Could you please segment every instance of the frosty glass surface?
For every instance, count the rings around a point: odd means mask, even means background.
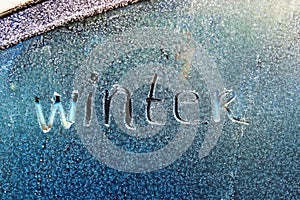
[[[0,51],[0,198],[5,199],[54,199],[58,198],[73,199],[297,199],[300,194],[299,154],[300,112],[300,6],[297,1],[248,1],[244,2],[230,1],[175,1],[145,1],[78,21],[31,38],[16,45]],[[83,89],[90,80],[90,75],[98,69],[98,78],[94,86],[94,120],[98,125],[89,130],[104,133],[105,137],[98,138],[97,133],[89,138],[82,120],[88,111],[84,108],[87,97],[84,101],[79,100],[74,124],[66,130],[61,124],[60,115],[56,114],[52,129],[45,134],[41,129],[36,115],[35,97],[39,97],[43,112],[47,121],[49,117],[54,92],[59,93],[66,115],[69,113],[73,91],[78,90],[80,94],[89,95]],[[112,108],[109,128],[105,123],[103,111],[105,91],[112,92],[115,84],[136,90],[131,92],[133,121],[139,132],[128,129],[129,122],[123,122],[124,113],[119,114],[116,106]],[[235,91],[236,99],[228,105],[231,116],[225,108],[220,108],[222,125],[216,126],[213,116],[215,87],[210,85],[218,85],[219,89]],[[165,69],[165,75],[159,72],[155,92],[155,98],[165,99],[163,104],[156,103],[152,125],[146,120],[147,98],[156,73],[155,68]],[[176,116],[175,97],[180,92],[180,88],[185,88],[185,94],[179,97],[189,102],[199,94],[199,103],[195,106],[191,104]],[[100,155],[96,146],[101,147],[105,138],[128,154],[105,154],[106,147]],[[142,162],[132,164],[133,154],[137,156],[161,150],[170,144],[175,144],[167,154],[155,154]],[[199,156],[210,129],[219,133],[210,149]],[[120,89],[122,94],[113,103],[123,107],[125,89]],[[185,118],[197,123],[190,126],[183,123]],[[195,54],[197,47],[201,53]],[[119,155],[127,155],[121,160]],[[231,98],[229,93],[224,99]],[[202,61],[202,67],[196,67]],[[202,55],[196,58],[191,55]]]

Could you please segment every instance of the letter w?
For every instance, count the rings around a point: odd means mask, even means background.
[[[78,92],[74,90],[72,99],[71,104],[70,112],[67,121],[63,107],[60,101],[60,96],[58,93],[54,92],[54,99],[52,99],[53,105],[52,103],[51,109],[51,113],[49,117],[48,125],[46,124],[41,105],[38,97],[35,97],[35,105],[38,121],[43,132],[46,133],[50,131],[53,126],[53,124],[57,110],[59,112],[62,125],[67,129],[71,127],[71,126],[75,121],[75,117],[76,105],[78,98]]]

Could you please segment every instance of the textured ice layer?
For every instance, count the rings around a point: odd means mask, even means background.
[[[185,199],[294,199],[299,198],[300,106],[300,67],[299,10],[298,1],[260,1],[240,3],[233,1],[179,1],[156,1],[142,2],[120,9],[100,14],[37,36],[4,50],[0,52],[0,198],[5,199]],[[208,124],[201,125],[189,149],[173,163],[160,170],[144,173],[135,173],[121,172],[104,164],[89,152],[79,136],[76,125],[66,130],[60,125],[59,116],[55,119],[53,129],[46,134],[40,130],[34,107],[34,96],[39,96],[46,119],[49,115],[52,95],[55,91],[61,95],[61,102],[65,109],[69,110],[76,72],[84,66],[88,70],[90,65],[82,65],[92,55],[97,55],[97,49],[114,56],[117,42],[122,42],[120,35],[130,35],[132,30],[153,28],[173,30],[177,34],[183,34],[207,50],[215,63],[226,89],[233,89],[237,94],[237,99],[229,106],[233,113],[250,121],[250,126],[232,123],[227,117],[220,137],[210,154],[201,160],[198,153],[203,143]],[[201,99],[199,106],[201,120],[211,122],[211,101],[205,83],[205,78],[195,71],[188,58],[193,50],[189,49],[176,57],[170,49],[162,49],[150,44],[138,49],[130,48],[131,39],[127,36],[128,49],[107,65],[104,72],[99,75],[98,87],[95,93],[99,98],[95,102],[100,125],[102,121],[102,91],[131,80],[122,80],[122,76],[130,69],[138,67],[146,70],[152,65],[172,67],[194,84]],[[117,146],[127,152],[146,153],[161,149],[176,137],[178,124],[173,115],[172,104],[173,94],[164,86],[159,84],[159,78],[155,98],[166,98],[165,103],[167,124],[151,137],[137,138],[135,133],[127,134],[113,119],[109,128],[102,126],[100,130],[106,130],[106,136]],[[145,99],[150,87],[149,82],[132,94],[134,115],[136,124],[148,125],[144,118]],[[93,63],[95,67],[99,67],[99,63]],[[114,40],[113,46],[108,40]]]

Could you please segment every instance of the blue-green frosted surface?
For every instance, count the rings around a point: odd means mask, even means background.
[[[198,0],[181,2],[183,1],[155,1],[138,3],[125,8],[112,11],[65,26],[32,38],[0,52],[0,198],[5,199],[54,199],[58,198],[73,199],[297,199],[300,195],[300,165],[299,160],[300,106],[300,5],[295,1],[256,1],[249,3],[238,3],[231,1],[204,1]],[[222,134],[213,150],[206,157],[199,159],[198,154],[207,126],[201,125],[191,146],[182,156],[169,166],[153,172],[139,173],[121,172],[107,166],[96,159],[85,147],[77,133],[76,123],[69,129],[63,129],[57,116],[52,131],[45,134],[39,129],[34,106],[34,96],[40,96],[46,118],[50,110],[51,99],[54,91],[60,94],[64,106],[67,110],[74,85],[76,72],[89,57],[95,49],[109,38],[118,38],[121,33],[129,33],[133,30],[147,27],[167,28],[189,36],[197,43],[205,48],[217,66],[226,88],[235,90],[238,94],[237,100],[229,106],[238,117],[244,117],[251,122],[249,126],[235,123],[226,118]],[[173,138],[178,127],[175,122],[169,121],[161,133],[149,139],[137,139],[121,131],[114,131],[117,125],[113,123],[107,134],[110,139],[127,151],[138,152],[149,152],[160,148]],[[161,56],[161,49],[147,49],[146,47],[138,52],[132,52],[116,61],[100,76],[98,93],[101,98],[101,89],[105,87],[110,88],[119,77],[134,64],[155,62],[164,63],[166,58]],[[209,98],[202,77],[198,77],[203,86],[200,109],[202,114],[201,119],[207,121],[211,112]],[[137,99],[133,108],[139,116],[143,112],[137,107],[143,101],[138,97],[146,95],[149,86],[145,85],[132,97]],[[172,99],[172,95],[162,86],[158,86],[157,94]],[[174,68],[182,63],[169,59]],[[168,119],[173,117],[170,102]],[[101,110],[101,99],[96,100]],[[102,114],[97,113],[100,120]],[[192,76],[193,81],[198,79]],[[142,124],[147,122],[140,120]]]

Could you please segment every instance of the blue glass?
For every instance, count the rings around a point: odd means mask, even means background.
[[[300,95],[300,67],[299,4],[295,1],[261,1],[247,2],[193,0],[189,1],[144,1],[73,22],[38,35],[0,51],[0,185],[0,198],[5,199],[230,199],[298,199],[300,188],[299,163]]]

